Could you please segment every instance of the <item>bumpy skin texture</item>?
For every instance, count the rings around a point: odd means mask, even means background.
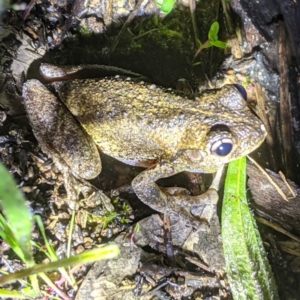
[[[132,185],[139,198],[151,207],[163,213],[174,212],[185,215],[185,210],[177,207],[175,203],[168,202],[172,197],[163,193],[155,183],[159,178],[168,177],[182,171],[213,173],[224,164],[250,153],[262,143],[266,135],[264,127],[259,119],[250,111],[241,95],[234,86],[228,85],[218,90],[211,90],[192,100],[183,98],[171,91],[165,91],[153,85],[115,78],[79,80],[54,83],[54,87],[65,106],[57,103],[54,96],[37,80],[30,80],[25,83],[23,95],[27,112],[36,138],[47,153],[55,151],[55,156],[60,155],[61,159],[74,170],[75,175],[89,179],[98,175],[101,169],[99,155],[91,140],[95,142],[101,151],[125,163],[148,168],[133,180]],[[231,142],[233,148],[228,155],[222,156],[216,154],[216,145],[223,142]],[[78,121],[72,119],[66,106]],[[88,134],[88,138],[83,131],[82,126]]]
[[[55,162],[62,171],[69,166],[75,174],[86,179],[92,179],[100,173],[101,169],[101,161],[96,146],[91,137],[86,134],[79,123],[70,113],[66,107],[44,86],[37,80],[29,80],[24,84],[23,91],[25,107],[35,136],[44,152],[50,154]]]
[[[100,80],[75,80],[56,87],[61,99],[103,152],[129,164],[134,165],[148,166],[150,161],[171,163],[179,170],[210,173],[214,172],[223,164],[247,154],[255,149],[263,140],[265,136],[265,131],[260,120],[250,111],[240,93],[231,85],[224,86],[221,90],[212,90],[193,100],[184,99],[172,92],[168,93],[152,85],[109,78]],[[228,156],[222,157],[210,154],[212,142],[223,138],[231,138],[233,142],[233,149]],[[211,128],[226,126],[226,130],[216,134],[216,130],[211,133]]]

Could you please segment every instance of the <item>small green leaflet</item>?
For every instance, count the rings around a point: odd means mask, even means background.
[[[211,26],[208,34],[208,39],[211,41],[216,41],[218,40],[219,24],[218,22],[213,22]]]
[[[162,12],[166,13],[164,14],[169,14],[172,10],[174,6],[175,2],[175,0],[156,0],[156,4],[161,7]]]
[[[219,27],[219,23],[217,22],[213,22],[211,26],[208,35],[208,39],[210,43],[209,44],[206,48],[213,46],[224,49],[225,47],[226,49],[227,43],[225,42],[219,41],[218,39]]]

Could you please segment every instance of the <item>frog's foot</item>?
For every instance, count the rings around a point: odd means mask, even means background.
[[[81,178],[78,178],[68,171],[65,170],[64,175],[64,182],[69,201],[69,205],[71,209],[76,209],[77,211],[79,205],[78,201],[80,198],[80,192],[83,196],[85,200],[86,198],[88,201],[99,202],[99,205],[102,205],[108,211],[114,211],[114,208],[109,197],[105,195],[102,191],[98,189],[87,181]]]
[[[218,201],[218,193],[215,189],[209,188],[206,192],[200,195],[196,196],[192,196],[188,194],[188,191],[183,191],[186,189],[181,189],[184,190],[180,193],[170,194],[169,193],[168,189],[167,191],[163,190],[166,194],[172,195],[172,199],[177,203],[177,205],[184,207],[189,207],[201,205],[212,204],[216,205]]]
[[[165,214],[174,214],[181,218],[185,218],[191,226],[199,226],[199,220],[197,220],[198,214],[197,210],[192,210],[194,216],[190,213],[191,207],[206,204],[208,204],[215,207],[218,200],[218,195],[217,190],[222,173],[222,169],[218,172],[209,190],[199,196],[191,196],[186,193],[184,189],[178,188],[160,189],[155,182],[162,177],[168,177],[177,173],[172,167],[166,164],[158,164],[152,169],[146,170],[138,175],[132,182],[133,188],[139,198],[146,204],[155,210]],[[209,224],[210,218],[209,216],[205,218]],[[202,218],[202,212],[201,214],[201,220]]]
[[[192,196],[188,194],[182,189],[178,189],[178,193],[173,195],[173,201],[177,203],[178,206],[185,207],[189,208],[189,212],[194,216],[201,220],[206,222],[207,224],[211,224],[211,219],[213,215],[216,211],[217,204],[219,199],[218,190],[220,182],[223,172],[223,168],[221,168],[216,174],[212,183],[208,190],[204,193],[200,195],[196,196]]]
[[[116,197],[120,196],[121,193],[134,194],[134,191],[131,185],[130,184],[127,184],[123,185],[119,187],[115,188],[110,191],[110,196],[112,197]]]
[[[191,216],[205,222],[205,223],[210,224],[210,221],[215,210],[216,205],[218,201],[218,195],[217,191],[213,188],[211,188],[204,193],[200,195],[196,196],[191,196],[189,191],[187,189],[178,187],[172,187],[168,188],[161,188],[164,194],[166,194],[168,198],[168,203],[175,203],[179,207],[186,210]]]
[[[165,190],[164,188],[164,192],[168,198],[168,204],[172,206],[177,211],[180,209],[185,210],[189,215],[189,219],[195,219],[203,223],[203,221],[208,224],[210,224],[211,219],[213,215],[216,210],[216,206],[219,198],[217,191],[214,189],[209,189],[203,194],[196,196],[192,196],[187,194],[187,190],[183,189],[178,189],[176,193],[172,195],[168,193],[170,189]],[[171,188],[171,192],[174,192],[173,188]]]
[[[218,195],[217,191],[214,187],[210,187],[206,192],[200,195],[196,196],[192,196],[190,195],[190,191],[185,188],[177,187],[168,187],[166,188],[161,188],[161,189],[166,195],[173,196],[173,200],[180,206],[194,206],[206,204],[217,204],[218,200]]]

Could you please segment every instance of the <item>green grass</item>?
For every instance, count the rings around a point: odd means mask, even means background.
[[[103,259],[111,259],[117,257],[119,253],[119,248],[116,244],[112,244],[81,253],[75,256],[63,259],[58,258],[54,249],[47,239],[44,226],[40,217],[31,215],[29,207],[26,204],[23,194],[17,187],[11,175],[1,163],[0,166],[0,205],[3,214],[0,213],[0,236],[11,248],[22,261],[25,265],[25,269],[11,274],[5,274],[0,277],[0,286],[24,278],[29,277],[29,281],[22,281],[24,288],[20,291],[12,291],[0,289],[0,297],[5,298],[10,297],[14,299],[31,298],[37,297],[45,293],[40,290],[38,278],[42,279],[61,299],[69,299],[69,297],[60,290],[49,278],[45,272],[54,270],[58,270],[61,274],[76,291],[77,285],[73,277],[69,275],[65,268],[75,264],[89,263]],[[31,238],[31,234],[34,221],[36,221],[45,243],[45,247],[34,242]],[[33,246],[44,253],[52,262],[45,264],[36,264],[33,255]],[[70,228],[74,227],[75,212],[73,212]],[[70,235],[68,245],[71,245],[71,233]]]

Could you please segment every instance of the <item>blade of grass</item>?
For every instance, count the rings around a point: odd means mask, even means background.
[[[24,198],[20,190],[18,189],[14,180],[10,174],[2,164],[0,164],[0,203],[15,238],[24,255],[27,266],[32,266],[34,263],[31,245],[30,241],[31,239],[32,221],[30,213],[28,207],[26,206]]]
[[[46,236],[45,229],[42,221],[40,217],[41,216],[35,216],[34,219],[35,219],[37,223],[44,240],[47,250],[47,251],[42,250],[39,246],[35,244],[35,245],[49,257],[51,261],[57,261],[58,259],[57,255],[54,248],[53,247],[48,241],[47,237]],[[59,268],[60,273],[64,276],[70,285],[76,290],[78,289],[77,284],[73,276],[68,274],[68,272],[63,268]],[[73,222],[74,224],[75,214],[73,212],[71,224]],[[74,214],[74,219],[73,217]]]
[[[49,243],[47,238],[46,235],[43,223],[40,217],[41,216],[35,215],[37,216],[34,216],[35,221],[36,221],[43,238],[47,249],[47,252],[45,252],[49,258],[53,261],[59,260],[58,259],[58,258],[55,251],[54,247]]]
[[[28,297],[24,295],[20,292],[14,291],[9,291],[1,289],[0,290],[0,295],[1,299],[5,298],[20,299],[24,299],[28,298]]]
[[[24,270],[11,274],[0,277],[0,285],[2,285],[19,279],[24,277],[43,272],[46,272],[58,269],[58,268],[71,266],[71,265],[79,263],[90,263],[98,260],[109,259],[114,258],[119,255],[120,251],[119,247],[115,244],[109,244],[109,245],[88,251],[83,252],[75,256],[57,261],[45,264],[40,264]]]
[[[246,157],[229,163],[225,184],[224,197],[222,211],[222,235],[224,252],[228,276],[234,299],[237,300],[247,299],[258,300],[267,299],[265,300],[279,299],[275,282],[266,254],[263,244],[254,219],[250,212],[247,202],[246,193]]]
[[[73,210],[71,219],[69,227],[69,231],[67,247],[67,257],[70,257],[71,251],[72,236],[74,228],[75,220],[75,210]]]
[[[8,243],[12,249],[19,257],[25,264],[26,260],[21,248],[20,247],[9,225],[6,220],[0,212],[0,229],[1,227],[0,233],[0,237]]]

